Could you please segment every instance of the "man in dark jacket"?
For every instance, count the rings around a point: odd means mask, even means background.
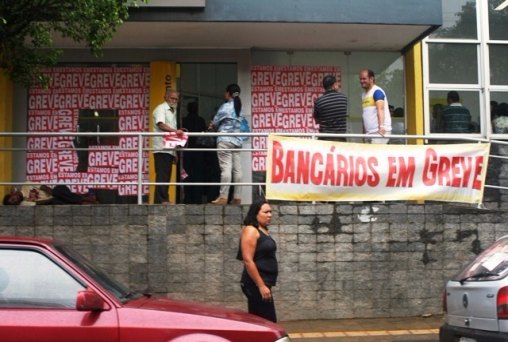
[[[441,116],[441,121],[444,134],[445,133],[471,133],[471,115],[469,110],[460,103],[460,98],[458,92],[454,91],[450,91],[447,95],[448,106],[442,111]]]
[[[326,75],[323,79],[324,94],[315,100],[313,116],[316,123],[319,124],[319,133],[330,133],[343,134],[347,132],[347,121],[348,117],[347,104],[347,97],[339,91],[339,83],[334,75]],[[346,139],[342,137],[324,137],[320,140],[346,141]]]

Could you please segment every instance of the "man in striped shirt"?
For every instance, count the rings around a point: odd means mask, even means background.
[[[334,75],[328,75],[323,78],[323,86],[325,90],[324,94],[315,100],[313,116],[316,123],[319,124],[319,133],[329,133],[342,134],[347,132],[347,121],[348,117],[347,102],[347,97],[339,91],[339,83]],[[346,141],[346,138],[337,136],[335,137],[322,137],[321,140]]]
[[[458,92],[454,91],[450,91],[447,95],[448,106],[444,108],[441,114],[441,118],[443,127],[443,132],[448,133],[471,133],[471,115],[469,110],[461,104],[460,99]]]

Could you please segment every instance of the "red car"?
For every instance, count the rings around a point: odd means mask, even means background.
[[[112,279],[69,247],[49,239],[10,237],[0,237],[0,338],[2,342],[21,341],[25,342],[94,341],[128,341],[223,342],[227,341],[286,342],[290,340],[283,328],[268,321],[241,311],[129,292],[126,287]]]

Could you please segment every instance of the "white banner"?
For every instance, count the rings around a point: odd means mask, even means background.
[[[269,135],[268,143],[266,194],[268,199],[305,201],[379,201],[402,200],[429,200],[453,202],[478,203],[482,202],[490,144],[406,145],[383,145],[334,142]]]

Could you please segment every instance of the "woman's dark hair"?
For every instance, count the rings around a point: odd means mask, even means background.
[[[260,199],[254,202],[253,202],[249,208],[248,212],[243,222],[244,225],[250,225],[259,228],[259,224],[257,220],[257,215],[261,209],[261,208],[264,204],[268,204],[268,201],[265,199]]]
[[[241,91],[239,86],[236,84],[231,84],[227,86],[226,90],[233,99],[234,100],[234,104],[235,112],[237,117],[239,116],[242,108],[242,104],[239,96]]]
[[[9,201],[10,198],[10,194],[6,194],[3,198],[3,205],[9,205],[13,204]]]
[[[23,198],[22,197],[15,201],[12,200],[12,193],[8,193],[10,194],[6,194],[3,199],[3,205],[18,205],[22,202]]]

